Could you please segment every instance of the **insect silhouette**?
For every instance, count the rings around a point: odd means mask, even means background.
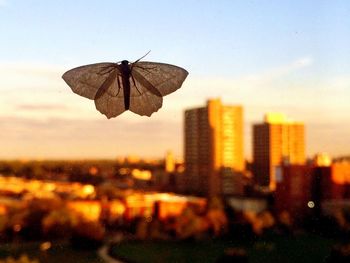
[[[128,110],[140,115],[150,116],[162,107],[162,97],[168,95],[181,87],[188,74],[186,70],[180,67],[168,64],[155,62],[139,61],[149,53],[132,63],[126,60],[116,63],[106,62],[87,65],[74,68],[64,73],[62,77],[70,87],[74,93],[95,101],[96,109],[109,118],[115,117]]]

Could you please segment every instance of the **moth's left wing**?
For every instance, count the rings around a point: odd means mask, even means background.
[[[99,98],[95,99],[95,106],[98,111],[103,114],[109,119],[113,117],[115,117],[119,115],[125,111],[125,109],[123,97],[119,96],[119,95],[123,93],[123,90],[120,90],[120,92],[118,96],[114,96],[110,94],[112,93],[106,92],[101,96]]]
[[[99,91],[99,89],[101,94],[100,88],[104,89],[108,88],[107,86],[111,85],[113,78],[111,75],[115,74],[118,69],[116,63],[99,63],[82,66],[72,69],[64,73],[62,77],[64,80],[72,90],[75,93],[89,99],[94,99]]]
[[[152,86],[146,87],[151,93],[155,94],[161,94],[161,96],[165,96],[171,93],[180,88],[182,84],[186,78],[188,74],[186,70],[180,67],[173,65],[163,63],[151,62],[137,62],[132,65],[132,75],[140,75],[149,82]],[[151,87],[151,89],[148,88]]]

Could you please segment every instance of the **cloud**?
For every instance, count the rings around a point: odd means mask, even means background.
[[[159,157],[163,155],[166,151],[171,149],[180,157],[182,148],[180,142],[181,142],[182,132],[181,126],[171,121],[166,122],[157,120],[149,119],[137,122],[125,120],[116,120],[112,121],[104,120],[92,120],[70,119],[55,118],[43,120],[14,117],[9,116],[7,117],[0,117],[0,144],[3,148],[0,152],[0,158],[13,158],[17,157],[34,158],[87,158],[91,157],[108,158],[113,158],[117,156],[134,155]]]
[[[166,151],[170,149],[178,156],[182,156],[183,142],[183,130],[181,125],[170,118],[166,121],[155,118],[134,121],[127,118],[110,120],[91,120],[54,118],[41,120],[8,116],[9,117],[0,117],[0,144],[3,148],[0,152],[0,158],[16,158],[20,157],[27,158],[113,158],[117,156],[134,155],[156,157],[163,156]],[[335,156],[348,154],[350,125],[342,121],[335,121],[325,124],[322,119],[314,119],[314,121],[305,123],[307,151],[308,156],[313,156],[315,153],[325,151]],[[253,123],[245,121],[245,155],[251,158],[251,127]]]
[[[0,90],[8,92],[31,92],[40,90],[44,90],[48,91],[54,89],[61,88],[63,85],[63,81],[61,78],[61,76],[65,70],[63,67],[49,64],[41,63],[10,62],[2,62],[0,65],[0,74],[1,86]]]
[[[306,137],[307,149],[310,154],[321,152],[325,152],[329,153],[332,157],[348,156],[350,153],[350,137],[348,136],[350,133],[350,122],[338,122],[334,121],[330,123],[316,123],[318,122],[310,123],[306,128]]]
[[[64,68],[63,66],[55,65],[47,63],[41,62],[35,62],[15,61],[1,61],[0,64],[0,69],[9,72],[13,71],[18,72],[20,72],[30,74],[40,74],[47,72],[56,72],[59,70],[63,70]]]
[[[195,77],[188,81],[192,81],[191,85],[198,86],[204,86],[219,87],[222,89],[242,87],[250,89],[254,88],[258,86],[263,86],[270,83],[275,80],[302,69],[311,66],[313,63],[313,59],[310,57],[303,57],[291,62],[291,63],[262,71],[257,73],[244,75],[233,78],[218,77],[206,76],[201,76]]]
[[[20,104],[22,105],[17,105],[17,107],[15,107],[19,110],[32,111],[44,111],[61,110],[66,110],[68,109],[66,105],[60,105],[42,104],[37,104],[39,105],[31,104]]]
[[[203,105],[208,98],[219,97],[223,98],[224,103],[232,104],[255,105],[262,105],[267,104],[272,106],[278,104],[282,105],[286,102],[288,106],[291,103],[295,104],[296,94],[301,91],[298,87],[304,87],[304,83],[301,83],[302,80],[297,79],[285,81],[292,74],[298,73],[304,69],[310,67],[313,63],[312,57],[302,57],[284,65],[268,69],[260,72],[233,77],[207,76],[189,76],[180,90],[175,93],[170,95],[172,99],[168,102],[167,106],[174,107],[177,105],[181,105],[186,108],[196,106]],[[299,89],[297,93],[295,89]]]
[[[253,74],[244,75],[236,77],[230,77],[190,76],[184,87],[175,94],[170,104],[180,104],[186,107],[191,107],[204,104],[206,99],[214,97],[221,97],[224,103],[233,104],[240,104],[248,108],[254,108],[254,116],[246,115],[250,119],[257,119],[259,108],[261,109],[260,117],[264,114],[266,109],[274,108],[274,110],[283,109],[287,107],[293,108],[297,111],[303,110],[312,112],[316,111],[320,112],[327,111],[343,118],[345,112],[350,110],[350,77],[346,75],[321,76],[309,71],[306,75],[303,70],[313,65],[313,59],[309,57],[304,57],[282,66],[270,69]]]
[[[73,94],[69,88],[61,78],[62,73],[66,71],[65,67],[41,63],[26,63],[22,62],[12,63],[6,63],[0,63],[0,80],[1,84],[0,89],[3,95],[0,99],[0,108],[3,112],[11,110],[16,116],[18,108],[13,107],[14,104],[32,105],[34,100],[36,104],[55,105],[63,103],[72,110],[66,118],[84,117],[89,118],[96,116],[93,102]],[[207,76],[189,76],[182,88],[170,95],[165,97],[163,109],[159,113],[165,120],[167,116],[162,113],[177,115],[179,121],[182,109],[204,104],[206,99],[214,97],[221,97],[229,103],[250,104],[259,104],[266,97],[266,93],[270,92],[274,96],[281,94],[281,90],[271,90],[276,87],[275,81],[282,78],[290,73],[312,65],[313,61],[310,57],[303,57],[285,65],[254,74],[245,75],[234,78],[230,78]],[[49,118],[48,113],[40,112]],[[58,114],[68,114],[68,112],[61,112]]]
[[[99,156],[103,157],[129,154],[150,155],[162,155],[163,151],[171,148],[177,155],[182,155],[182,126],[184,109],[204,106],[208,98],[221,97],[224,104],[243,105],[246,124],[246,153],[250,153],[251,145],[250,128],[253,123],[261,122],[264,114],[269,111],[278,111],[286,113],[289,117],[305,123],[308,134],[308,153],[324,149],[331,153],[342,152],[349,148],[349,143],[345,141],[339,127],[350,133],[349,127],[342,124],[347,122],[350,109],[350,77],[346,75],[327,77],[310,75],[302,79],[294,77],[315,63],[311,57],[303,57],[281,66],[252,74],[235,77],[201,76],[189,76],[181,89],[163,98],[163,108],[150,118],[141,117],[130,112],[126,112],[114,119],[108,120],[96,110],[93,101],[75,95],[60,77],[67,68],[59,66],[36,63],[0,63],[0,144],[3,150],[1,155],[35,156],[48,154],[48,156]],[[322,142],[329,141],[327,131],[331,131],[339,145],[334,147]]]
[[[304,58],[300,58],[296,60],[288,66],[286,67],[293,70],[294,69],[305,68],[303,67],[311,66],[313,63],[313,59],[310,57],[302,57]]]
[[[57,65],[53,65],[42,63],[18,62],[0,62],[0,116],[24,117],[28,118],[43,119],[54,118],[99,120],[106,118],[96,110],[93,101],[74,94],[62,79],[61,76],[68,68]],[[181,122],[182,110],[181,103],[173,104],[171,102],[173,94],[164,98],[163,108],[151,117],[156,119],[166,121],[171,116],[176,118],[177,122]],[[124,113],[123,115],[118,117],[118,120],[126,118],[136,123],[145,118],[137,115]]]
[[[313,59],[310,57],[303,57],[291,62],[291,63],[266,70],[265,71],[254,74],[243,76],[237,79],[240,81],[245,81],[252,85],[260,85],[268,83],[270,83],[275,80],[300,70],[307,67],[311,66],[313,63]]]
[[[57,117],[74,119],[75,118],[94,118],[95,107],[92,101],[79,96],[75,95],[62,79],[61,75],[68,69],[60,66],[42,63],[14,62],[0,62],[0,116],[5,116],[39,118],[48,118]]]

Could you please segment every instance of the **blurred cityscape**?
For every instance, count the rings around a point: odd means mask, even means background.
[[[268,233],[290,236],[299,233],[313,233],[339,240],[349,240],[350,230],[350,156],[333,158],[324,152],[307,158],[305,136],[307,125],[281,113],[266,113],[261,122],[252,125],[253,162],[245,160],[244,149],[244,108],[240,105],[223,105],[220,99],[210,99],[205,106],[184,111],[184,160],[177,160],[170,150],[162,159],[145,159],[141,157],[129,156],[112,160],[41,161],[19,160],[0,162],[0,238],[3,243],[39,242],[41,251],[50,250],[53,242],[65,240],[74,248],[97,248],[106,243],[110,244],[113,255],[113,243],[121,239],[144,240],[203,240],[215,238],[241,239],[262,236]],[[336,247],[332,249],[333,260],[340,253],[349,255],[349,248]],[[231,250],[232,257],[245,257],[245,251]]]

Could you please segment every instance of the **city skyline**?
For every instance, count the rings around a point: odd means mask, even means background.
[[[139,1],[128,3],[69,2],[51,3],[36,1],[0,0],[0,92],[0,159],[34,159],[113,158],[126,155],[138,155],[144,157],[163,157],[167,150],[172,150],[177,157],[183,157],[183,110],[202,105],[207,99],[221,97],[224,104],[242,105],[244,112],[244,157],[252,159],[252,124],[261,122],[266,112],[281,112],[304,123],[306,130],[306,156],[311,157],[318,152],[327,152],[333,157],[349,155],[350,139],[349,105],[350,93],[350,53],[346,52],[350,42],[350,19],[347,14],[350,4],[342,1],[311,1],[307,3],[302,1],[266,2],[253,1],[249,3],[221,1],[214,4],[209,1],[180,3],[149,1],[146,5]],[[164,99],[164,107],[150,118],[143,118],[126,113],[110,121],[96,111],[93,102],[75,96],[61,78],[62,74],[72,67],[90,63],[127,59],[133,62],[148,51],[152,52],[144,59],[180,65],[190,72],[182,88]],[[181,13],[172,11],[181,8]]]

